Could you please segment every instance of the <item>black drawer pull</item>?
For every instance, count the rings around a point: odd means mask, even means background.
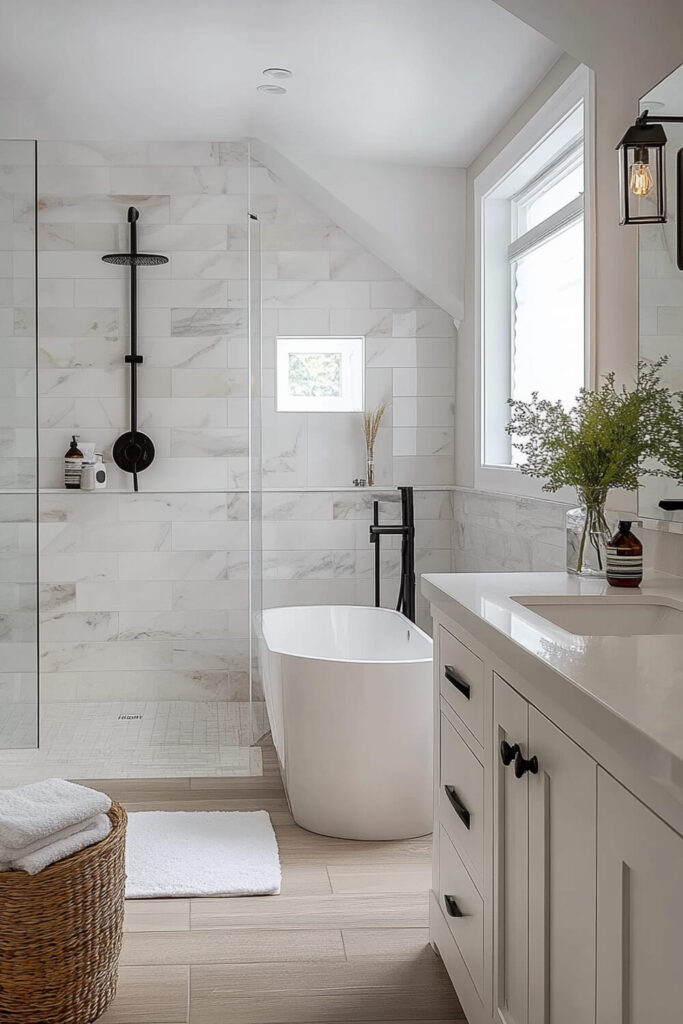
[[[500,745],[500,754],[503,765],[507,767],[510,765],[520,751],[519,744],[510,745],[507,741],[503,740]]]
[[[459,798],[453,786],[445,784],[444,788],[447,796],[456,813],[466,828],[470,830],[470,813]]]
[[[454,896],[450,895],[444,895],[444,901],[448,915],[455,918],[459,918],[464,916]]]
[[[519,750],[518,750],[515,756],[514,765],[514,774],[517,779],[522,778],[527,771],[533,774],[538,774],[538,760],[535,754],[529,759],[524,758]]]
[[[444,665],[444,674],[446,678],[466,699],[470,700],[470,685],[459,677],[454,668],[449,665]]]

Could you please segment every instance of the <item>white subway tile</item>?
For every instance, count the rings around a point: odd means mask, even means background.
[[[417,427],[393,427],[393,454],[398,457],[413,456],[417,454]]]
[[[176,582],[172,584],[173,592],[173,608],[178,611],[227,610],[239,610],[248,606],[248,588],[246,582],[231,580],[204,580],[200,582],[188,581]]]
[[[139,581],[132,582],[126,581],[82,581],[77,584],[76,595],[77,610],[82,611],[163,611],[172,609],[172,591],[170,583],[155,581]]]
[[[377,281],[397,279],[398,275],[393,269],[369,252],[361,250],[354,252],[337,251],[330,254],[330,277],[334,280]]]
[[[372,281],[370,285],[371,293],[371,306],[377,308],[384,308],[391,307],[395,308],[432,306],[433,304],[427,297],[406,282],[399,280],[393,281]]]
[[[417,384],[418,375],[417,370],[414,366],[412,367],[400,367],[393,369],[393,395],[396,397],[409,397],[418,395]]]
[[[247,253],[227,251],[216,251],[200,252],[189,251],[175,253],[172,258],[172,278],[187,279],[214,279],[226,281],[230,279],[246,279],[248,275],[248,262]]]
[[[172,196],[170,202],[170,218],[173,223],[180,224],[207,224],[211,225],[241,223],[246,215],[246,197],[237,195],[221,195],[190,194]]]
[[[366,338],[366,366],[371,367],[383,366],[388,367],[414,367],[416,363],[416,354],[417,350],[415,340],[387,338],[371,338]]]
[[[146,162],[156,168],[173,166],[189,166],[196,165],[205,167],[218,164],[220,144],[215,142],[177,142],[149,142],[146,147]]]
[[[114,167],[110,168],[111,191],[112,195],[148,194],[156,193],[168,194],[174,197],[186,194],[219,194],[225,192],[225,172],[219,166],[155,166],[132,166]]]
[[[118,573],[121,579],[138,581],[155,580],[177,581],[186,580],[218,580],[228,578],[228,554],[224,551],[165,551],[163,552],[148,552],[122,553],[118,555]]]
[[[188,280],[186,281],[175,279],[155,281],[148,280],[140,291],[140,305],[147,308],[158,307],[170,308],[175,307],[193,308],[197,307],[210,308],[228,307],[228,286],[227,281]]]
[[[191,369],[172,370],[172,391],[173,397],[203,398],[217,398],[226,399],[230,397],[246,396],[248,392],[248,381],[246,369]]]
[[[394,428],[401,427],[416,427],[418,423],[418,402],[416,398],[412,397],[395,397],[393,401],[393,422]]]
[[[219,551],[248,550],[249,532],[248,523],[230,521],[225,523],[217,522],[208,523],[204,522],[174,522],[172,528],[172,547],[174,551]]]
[[[203,640],[217,638],[225,639],[228,635],[229,624],[227,611],[211,609],[212,610],[187,611],[153,612],[142,617],[131,612],[121,612],[119,618],[120,640],[125,642],[148,641],[171,641],[174,649],[179,640],[197,638]],[[171,660],[175,660],[171,649]]]

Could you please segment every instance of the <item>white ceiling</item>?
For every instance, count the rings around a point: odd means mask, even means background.
[[[490,0],[0,0],[0,137],[36,137],[44,139],[213,139],[257,136],[280,148],[349,158],[466,166],[512,113],[561,54],[556,46]],[[295,74],[284,97],[256,93],[264,67],[290,67]]]

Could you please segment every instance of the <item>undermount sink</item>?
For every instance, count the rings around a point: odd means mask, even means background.
[[[511,598],[517,603],[572,634],[586,636],[683,635],[683,608],[664,598],[651,598],[647,601],[616,599],[608,596],[578,597],[560,601],[556,598],[532,595]]]

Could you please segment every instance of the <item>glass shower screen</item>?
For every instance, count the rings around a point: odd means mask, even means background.
[[[37,425],[37,256],[36,147],[35,141],[0,140],[0,171],[3,183],[0,195],[0,749],[36,747],[38,742],[39,688],[38,674]]]

